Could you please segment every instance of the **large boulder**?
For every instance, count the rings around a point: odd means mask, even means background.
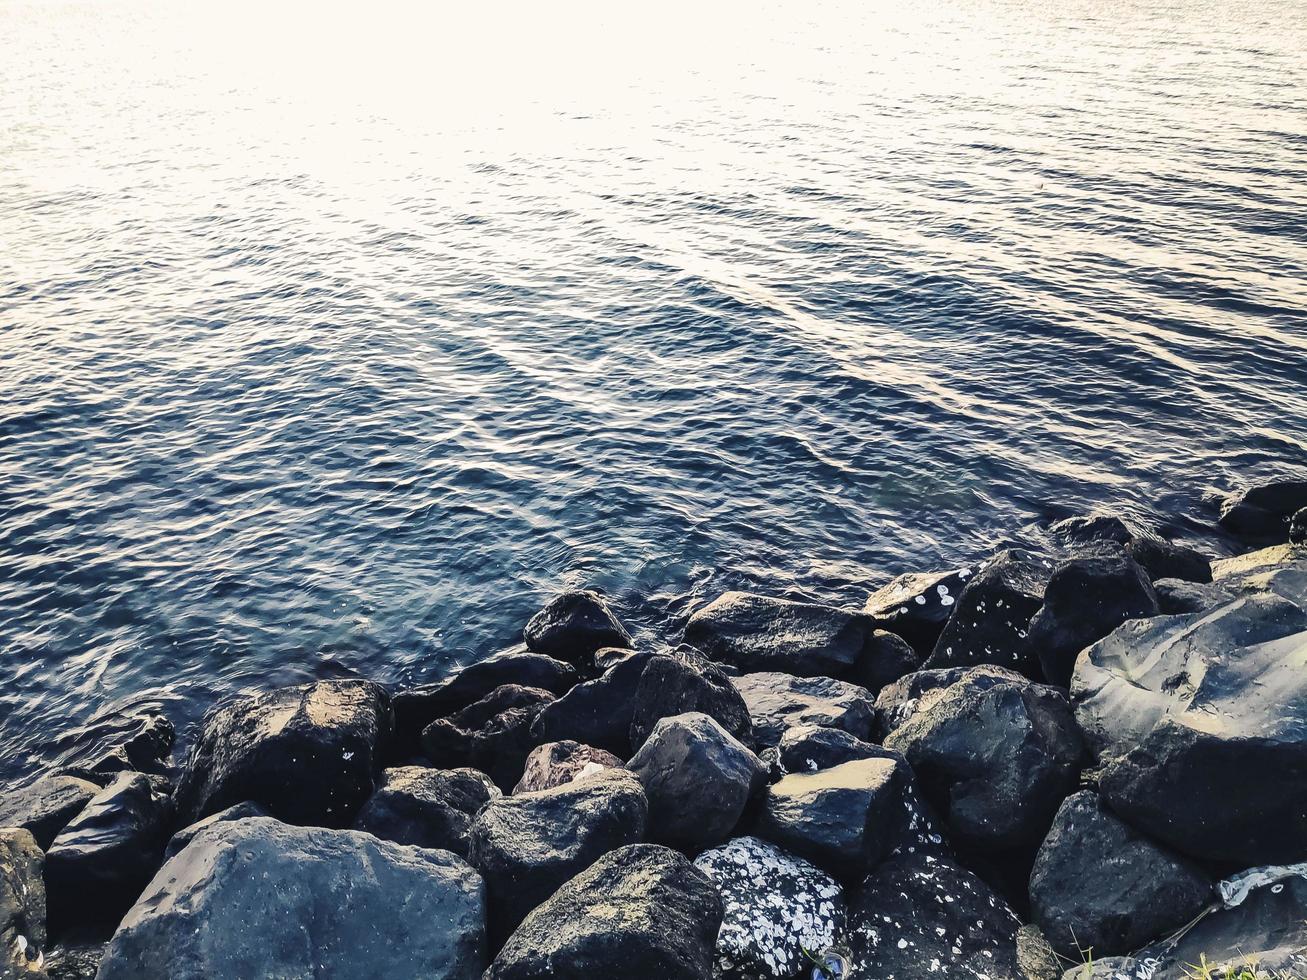
[[[850,977],[914,979],[933,975],[1016,980],[1020,977],[1016,954],[1016,934],[1021,922],[1009,907],[976,876],[941,857],[928,855],[902,855],[883,862],[861,885],[850,899],[847,932],[853,967]]]
[[[631,646],[631,637],[601,596],[594,591],[579,590],[562,593],[554,597],[528,623],[524,631],[524,638],[529,649],[588,669],[592,666],[594,653],[600,649],[613,647],[624,648]]]
[[[854,666],[875,626],[870,616],[827,605],[779,599],[730,591],[695,612],[687,623],[683,640],[704,652],[710,658],[745,672],[780,671],[801,676],[838,675]]]
[[[748,708],[726,674],[694,648],[683,644],[668,655],[651,658],[639,679],[635,692],[630,734],[631,749],[638,750],[660,719],[689,712],[701,712],[712,717],[735,738],[747,745],[752,743],[752,724]]]
[[[1212,898],[1212,882],[1195,864],[1148,839],[1110,812],[1093,791],[1081,791],[1065,799],[1036,857],[1029,888],[1032,913],[1047,940],[1064,956],[1077,959],[1089,952],[1100,958],[1129,952],[1176,929],[1193,919]]]
[[[546,743],[537,747],[527,758],[522,777],[513,789],[513,794],[549,789],[568,783],[579,777],[604,768],[624,768],[623,760],[612,753],[570,740]]]
[[[679,853],[659,845],[639,844],[620,848],[600,858],[592,867],[570,880],[530,914],[510,938],[485,974],[485,980],[592,980],[599,977],[620,977],[624,980],[705,980],[712,975],[713,950],[723,916],[722,901],[712,881]]]
[[[533,725],[543,710],[556,700],[549,691],[509,683],[497,688],[480,700],[449,717],[438,719],[423,729],[421,744],[425,756],[442,768],[473,767],[486,772],[504,792],[509,792],[522,775],[526,759],[538,742],[532,734]]]
[[[470,846],[470,830],[473,819],[483,806],[500,796],[500,791],[489,777],[477,770],[469,768],[446,770],[409,766],[384,770],[380,785],[360,810],[353,828],[399,844],[448,850],[466,859]]]
[[[483,890],[479,877],[463,860],[445,851],[399,846],[360,832],[291,826],[269,818],[253,818],[210,825],[163,867],[122,922],[102,960],[98,980],[209,980],[221,977],[421,977],[436,980],[478,980],[486,964]]]
[[[945,689],[958,681],[970,671],[981,672],[1008,679],[1019,680],[1024,676],[1006,668],[984,666],[976,668],[947,668],[916,671],[903,677],[882,689],[877,696],[875,707],[875,731],[882,740],[917,712],[923,698],[933,691]]]
[[[472,825],[470,859],[485,879],[493,934],[504,937],[513,930],[531,910],[542,903],[560,886],[612,849],[641,841],[645,834],[648,806],[641,783],[632,773],[608,769],[556,788],[496,799],[481,810]]]
[[[126,771],[117,776],[57,835],[47,853],[45,871],[51,917],[57,924],[96,922],[115,918],[129,907],[161,863],[173,812],[169,795],[148,775]]]
[[[1219,523],[1226,531],[1251,541],[1266,542],[1281,542],[1289,540],[1289,527],[1292,516],[1307,505],[1307,481],[1285,480],[1261,483],[1228,495],[1221,504]]]
[[[205,817],[176,831],[169,840],[164,850],[164,860],[168,860],[190,843],[197,834],[213,824],[245,819],[252,817],[266,817],[270,816],[266,808],[257,803],[246,801]]]
[[[755,745],[763,749],[775,746],[787,728],[803,724],[839,728],[864,740],[870,737],[874,722],[874,699],[866,690],[855,685],[825,677],[800,677],[778,672],[759,672],[732,678],[732,683],[743,699],[752,718]]]
[[[869,596],[863,610],[886,629],[900,636],[911,645],[919,658],[929,656],[953,610],[956,601],[972,574],[971,568],[929,573],[909,573],[898,576]]]
[[[848,762],[813,774],[789,774],[765,790],[756,825],[756,833],[809,860],[841,880],[859,880],[889,852],[904,805],[902,798],[912,774],[900,758],[874,758]]]
[[[44,979],[43,958],[46,941],[46,897],[43,879],[43,854],[33,835],[25,828],[0,828],[0,976],[14,980],[30,977],[35,980]]]
[[[379,685],[360,680],[330,680],[289,687],[239,699],[209,714],[191,751],[175,795],[180,822],[189,823],[243,801],[259,802],[278,818],[293,823],[343,827],[352,820],[359,805],[370,795],[382,752],[393,728],[389,696]]]
[[[1105,636],[1126,620],[1160,615],[1158,599],[1146,574],[1134,560],[1125,555],[1074,558],[1059,564],[1048,581],[1042,606],[1030,621],[1027,642],[1037,657],[1045,678],[1051,683],[1068,686],[1077,655],[1081,650]]]
[[[702,713],[688,713],[661,719],[627,766],[642,782],[648,801],[648,839],[693,852],[727,839],[737,825],[749,800],[766,781],[767,772],[757,757],[710,716]]]
[[[1080,656],[1071,689],[1077,719],[1101,765],[1099,783],[1102,794],[1115,811],[1137,828],[1194,857],[1243,865],[1307,861],[1307,610],[1278,595],[1262,593],[1244,596],[1208,612],[1128,622]]]
[[[555,741],[572,740],[610,752],[624,759],[631,754],[630,734],[636,703],[635,694],[642,675],[654,655],[648,651],[641,651],[616,663],[597,678],[577,685],[540,712],[532,727],[532,740],[537,744]]]
[[[886,686],[919,669],[921,658],[906,640],[891,632],[877,629],[869,635],[859,658],[852,668],[844,674],[844,679],[864,688],[874,696]]]
[[[843,890],[839,883],[810,863],[758,837],[740,837],[700,854],[693,863],[715,883],[724,903],[724,915],[716,943],[714,976],[726,980],[788,980],[812,965],[805,950],[814,954],[835,945],[842,935],[846,913]]]
[[[85,779],[63,774],[55,774],[42,777],[22,788],[6,791],[0,798],[0,827],[24,828],[32,834],[40,848],[47,850],[55,837],[86,805],[103,787]]]
[[[962,591],[925,667],[931,669],[992,664],[1011,668],[1029,676],[1039,676],[1038,660],[1025,641],[1029,623],[1043,601],[1043,591],[1051,571],[1051,563],[1015,550],[999,552],[981,566]]]
[[[1076,784],[1084,747],[1064,694],[1053,687],[981,670],[968,671],[960,680],[923,701],[916,712],[886,738],[884,745],[906,756],[927,799],[941,811],[953,837],[985,849],[1032,846],[1041,841],[1059,804]]]
[[[395,720],[395,755],[401,758],[417,753],[420,733],[434,720],[451,715],[480,700],[497,688],[510,683],[544,690],[558,697],[563,694],[579,681],[578,671],[572,665],[542,654],[532,653],[521,647],[508,650],[483,661],[471,664],[443,682],[398,690],[393,697]]]

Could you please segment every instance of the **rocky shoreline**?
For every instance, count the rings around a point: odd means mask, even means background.
[[[1253,487],[1220,501],[1220,525],[1255,551],[1218,561],[1099,513],[1053,526],[1058,553],[999,552],[968,568],[904,574],[870,596],[861,610],[730,592],[694,611],[677,646],[639,650],[603,597],[585,590],[558,595],[525,626],[522,643],[437,684],[394,690],[354,677],[276,689],[215,706],[182,764],[172,766],[173,728],[159,715],[128,719],[91,765],[48,773],[0,795],[0,978],[324,978],[739,980],[967,977],[1007,980],[1307,977],[1307,483],[1285,481]]]

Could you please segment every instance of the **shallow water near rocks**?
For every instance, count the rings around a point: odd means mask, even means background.
[[[892,574],[971,561],[1001,541],[1036,543],[1049,520],[1104,505],[1219,553],[1200,494],[1303,461],[1307,434],[1307,2],[1034,3],[998,0],[906,5],[864,1],[624,4],[284,5],[4,0],[0,28],[0,778],[20,777],[72,753],[110,711],[160,705],[183,727],[228,693],[354,670],[387,681],[432,679],[509,643],[550,591],[579,584],[605,589],[641,643],[675,638],[692,604],[732,587],[855,604]]]

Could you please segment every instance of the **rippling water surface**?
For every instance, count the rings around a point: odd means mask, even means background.
[[[1302,460],[1307,446],[1307,2],[727,2],[376,5],[0,1],[0,776],[23,775],[66,754],[78,733],[116,709],[161,704],[182,727],[227,692],[352,669],[386,680],[433,678],[511,642],[548,591],[582,583],[606,590],[645,643],[674,636],[692,603],[733,586],[854,603],[890,574],[971,559],[1002,540],[1035,540],[1048,520],[1104,504],[1218,552],[1200,494]]]

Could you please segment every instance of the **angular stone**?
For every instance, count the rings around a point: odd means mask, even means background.
[[[751,744],[753,736],[751,718],[746,704],[725,673],[693,647],[682,645],[668,655],[650,658],[635,690],[629,741],[633,750],[639,748],[660,719],[689,712],[701,712],[714,718],[734,737],[746,745]]]
[[[22,788],[5,792],[0,801],[0,827],[17,827],[31,831],[40,849],[48,849],[55,837],[86,805],[102,788],[87,780],[63,774],[56,774],[42,777]]]
[[[204,818],[179,830],[173,834],[164,851],[164,859],[168,860],[190,843],[199,832],[214,824],[255,817],[265,817],[270,816],[266,808],[260,804],[251,802],[243,802]]]
[[[496,799],[481,810],[472,825],[470,859],[486,881],[492,935],[505,936],[566,881],[578,874],[610,850],[643,840],[649,807],[641,783],[633,774],[618,770],[605,770],[580,780],[547,790]]]
[[[492,780],[482,772],[469,768],[442,770],[412,766],[386,769],[378,788],[361,809],[353,828],[402,845],[448,850],[466,859],[470,846],[470,827],[475,816],[484,805],[502,795]]]
[[[383,688],[368,681],[332,680],[278,689],[238,700],[209,714],[187,761],[176,795],[179,820],[190,823],[240,802],[259,802],[278,818],[295,824],[346,825],[369,794],[393,725],[389,696]]]
[[[33,835],[25,828],[0,828],[0,974],[3,978],[44,980],[43,957],[46,942],[46,895],[43,880],[43,855]]]
[[[514,795],[548,789],[567,784],[583,775],[587,775],[604,768],[624,768],[623,760],[611,753],[570,740],[551,742],[538,746],[527,759],[522,777],[512,791]]]
[[[1172,615],[1203,611],[1234,599],[1234,593],[1217,583],[1198,583],[1177,579],[1158,579],[1153,583],[1161,615]]]
[[[787,728],[802,725],[813,725],[838,728],[865,740],[870,737],[874,720],[874,701],[866,690],[852,684],[823,677],[803,678],[776,672],[761,672],[732,678],[732,683],[742,696],[749,710],[753,723],[755,746],[774,747]]]
[[[928,573],[909,573],[900,575],[868,597],[863,610],[881,626],[900,636],[911,645],[920,658],[929,656],[954,608],[956,601],[972,574],[970,567],[956,570]]]
[[[497,688],[479,701],[446,718],[438,719],[424,729],[421,738],[422,749],[427,758],[441,768],[473,767],[485,771],[504,792],[510,791],[522,774],[526,759],[538,743],[532,734],[532,727],[543,710],[556,700],[548,691],[509,684]]]
[[[1158,579],[1177,579],[1198,583],[1207,583],[1212,581],[1211,561],[1208,557],[1193,549],[1154,537],[1137,537],[1126,546],[1126,553],[1140,565],[1155,584]]]
[[[894,633],[883,630],[875,630],[868,638],[857,662],[843,677],[850,682],[862,687],[874,696],[886,686],[919,669],[920,657],[906,641]]]
[[[635,695],[641,676],[654,655],[648,651],[642,651],[617,663],[597,678],[577,685],[566,694],[543,709],[531,728],[532,740],[536,743],[571,740],[610,752],[622,758],[628,758],[631,752],[630,733],[636,704]]]
[[[624,980],[704,980],[712,975],[713,951],[723,915],[722,900],[710,879],[677,852],[657,845],[637,844],[606,853],[594,865],[565,884],[519,926],[487,971],[484,980],[594,980],[599,977],[620,977]]]
[[[843,890],[837,881],[808,862],[758,837],[740,837],[700,854],[693,863],[715,883],[724,903],[724,916],[716,944],[714,976],[726,980],[787,980],[812,964],[803,950],[817,952],[835,945],[842,936],[846,912]]]
[[[551,599],[527,624],[523,635],[530,650],[590,669],[595,651],[611,647],[623,648],[632,646],[630,635],[618,620],[602,597],[593,591],[578,590],[560,594]]]
[[[767,773],[759,759],[709,715],[695,712],[661,719],[629,764],[629,769],[642,781],[648,801],[648,839],[693,852],[725,840],[736,827],[750,798],[764,785]]]
[[[243,977],[421,977],[436,980],[478,980],[486,963],[483,890],[479,877],[463,860],[445,851],[399,846],[356,831],[295,827],[266,817],[210,825],[162,868],[118,928],[101,964],[99,980],[207,980]]]
[[[730,665],[743,672],[782,671],[799,676],[838,675],[854,666],[875,626],[871,617],[826,605],[778,599],[739,592],[729,592],[693,613],[686,626],[684,641],[716,661]]]

